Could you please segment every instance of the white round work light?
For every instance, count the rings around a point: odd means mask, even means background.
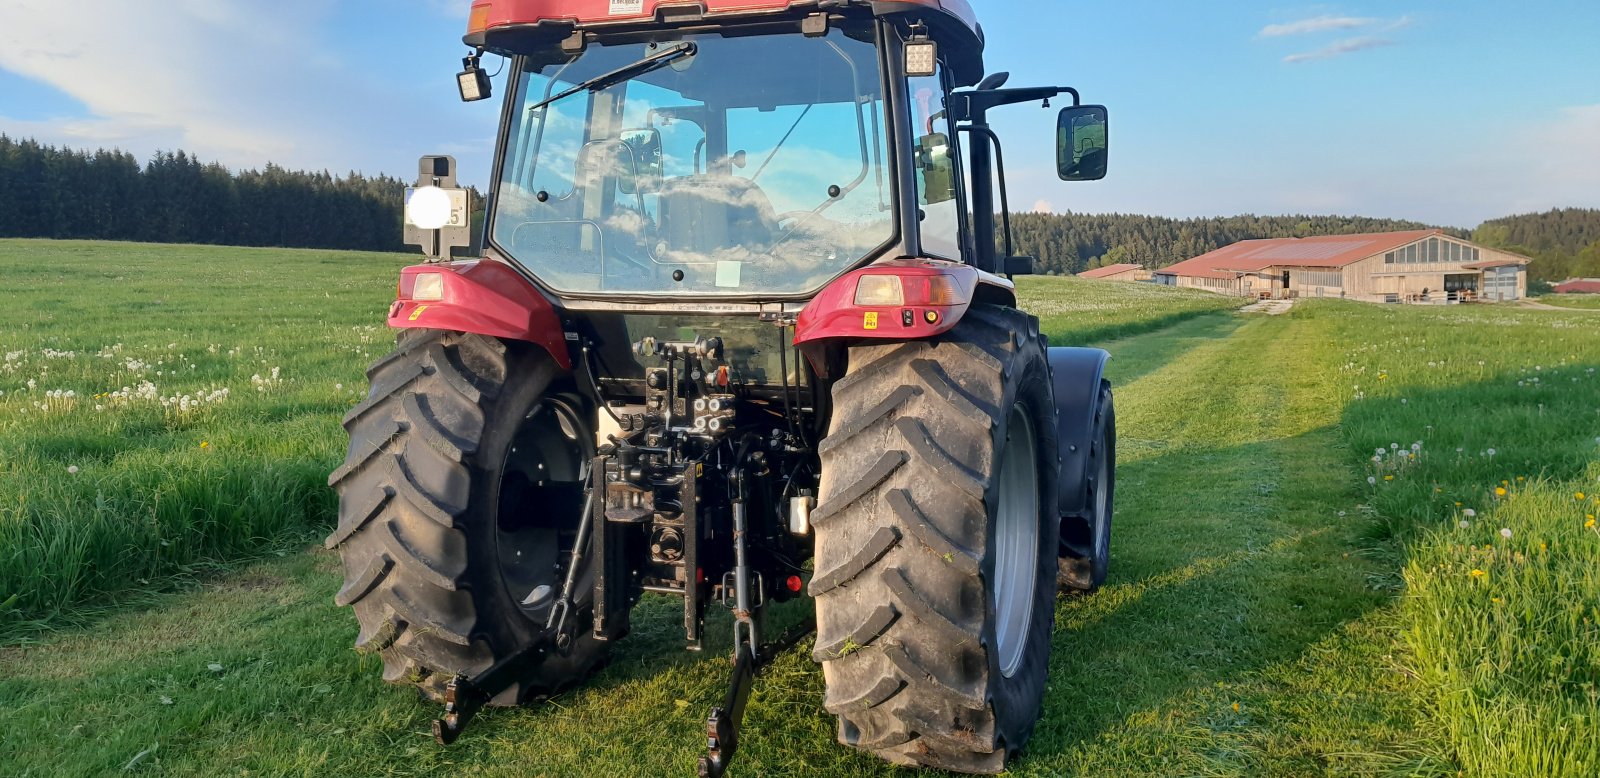
[[[442,188],[430,186],[416,189],[407,202],[405,211],[407,221],[414,226],[426,230],[439,230],[451,222],[452,206],[450,197]]]

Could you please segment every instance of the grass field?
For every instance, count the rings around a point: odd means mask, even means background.
[[[1600,762],[1600,536],[1592,522],[1600,476],[1600,317],[1502,307],[1398,308],[1314,300],[1281,317],[1235,316],[1223,298],[1142,287],[1037,278],[1023,288],[1055,342],[1110,340],[1123,435],[1111,584],[1094,596],[1061,599],[1045,716],[1015,775],[1594,775]],[[0,371],[0,603],[7,648],[0,648],[0,775],[686,775],[726,673],[723,644],[700,656],[679,652],[672,608],[647,602],[612,665],[580,688],[542,706],[485,714],[458,745],[442,750],[426,734],[437,709],[379,680],[377,664],[353,653],[354,618],[330,602],[340,583],[335,557],[307,544],[332,522],[322,476],[340,457],[337,418],[357,395],[362,364],[385,348],[379,321],[402,257],[0,241],[0,266],[23,287],[28,311],[0,313],[0,358],[24,352]],[[884,775],[898,772],[835,745],[817,670],[803,646],[783,656],[757,687],[739,757],[739,775]],[[143,399],[115,406],[92,398],[143,379],[158,384],[157,397],[230,389],[226,398],[186,412]],[[144,370],[99,354],[119,343]],[[68,408],[41,394],[75,390]]]
[[[1542,303],[1559,307],[1589,310],[1600,310],[1600,294],[1573,294],[1561,295],[1553,294],[1540,297],[1538,301]]]

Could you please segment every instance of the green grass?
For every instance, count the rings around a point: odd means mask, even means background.
[[[1242,307],[1247,301],[1241,298],[1222,296],[1203,291],[1159,286],[1151,284],[1115,282],[1063,277],[1023,277],[1018,280],[1018,295],[1022,307],[1040,318],[1042,327],[1054,345],[1079,345],[1097,343],[1158,330],[1198,316]]]
[[[1107,333],[1135,333],[1110,343],[1122,434],[1112,581],[1096,596],[1061,598],[1044,717],[1015,775],[1419,775],[1594,775],[1600,536],[1582,524],[1600,477],[1599,318],[1502,306],[1401,309],[1309,300],[1284,317],[1233,316],[1228,298],[1179,294],[1164,308],[1152,287],[1034,279],[1022,288],[1057,343],[1097,342]],[[609,668],[549,704],[487,713],[450,749],[433,745],[426,724],[439,709],[379,680],[377,663],[354,654],[355,619],[330,602],[340,583],[336,557],[316,547],[193,580],[94,622],[0,651],[0,775],[318,775],[685,775],[703,741],[703,717],[726,683],[727,617],[714,618],[705,655],[685,654],[671,603],[647,601]],[[835,745],[820,674],[804,645],[782,656],[757,686],[739,756],[738,775],[910,775]],[[291,528],[192,557],[219,562],[315,536],[328,522],[320,476],[338,458],[337,417],[349,400],[286,382],[294,403],[238,390],[217,409],[266,449],[233,451],[248,473],[303,461],[309,508],[283,522]],[[346,260],[374,286],[320,315],[348,329],[377,321],[401,258],[270,253],[297,263],[297,288],[341,278]],[[350,342],[275,340],[286,378],[327,381],[361,371]],[[197,449],[223,426],[153,437],[174,452],[168,479],[216,480],[231,469]],[[98,326],[102,337],[165,348],[160,313]],[[38,469],[24,485],[46,501],[66,475]],[[18,264],[58,244],[0,244]],[[197,286],[190,304],[205,316],[224,316]],[[228,250],[172,249],[198,265]],[[251,348],[249,317],[240,313],[234,340]],[[63,435],[96,416],[59,414]],[[125,246],[81,246],[114,263]],[[13,450],[11,418],[0,414],[0,443]],[[125,479],[121,499],[141,499],[142,482]],[[122,435],[123,456],[134,456],[146,439]],[[145,266],[158,271],[163,249],[150,249]],[[99,286],[87,297],[124,294]],[[36,337],[11,326],[3,337]]]
[[[1538,302],[1559,307],[1590,310],[1600,310],[1600,294],[1552,294],[1538,298]]]
[[[0,266],[17,302],[0,310],[0,561],[0,636],[79,614],[118,595],[207,569],[218,562],[298,543],[329,523],[334,502],[324,480],[343,454],[339,418],[365,391],[363,368],[393,344],[383,319],[402,256],[324,252],[68,242],[0,241]]]

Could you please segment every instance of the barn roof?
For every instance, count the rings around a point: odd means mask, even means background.
[[[1105,278],[1123,273],[1142,269],[1141,265],[1129,263],[1121,263],[1093,269],[1077,274],[1078,278],[1095,279]]]
[[[1242,241],[1160,270],[1161,274],[1216,278],[1234,278],[1240,273],[1256,272],[1272,267],[1341,268],[1372,256],[1390,251],[1431,236],[1444,236],[1442,229],[1381,233],[1253,240]]]
[[[1600,294],[1600,278],[1593,279],[1573,279],[1554,285],[1553,289],[1559,293],[1583,293]]]

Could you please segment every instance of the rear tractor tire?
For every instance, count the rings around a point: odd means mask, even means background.
[[[830,432],[819,448],[822,465],[821,502],[812,517],[817,539],[816,575],[812,583],[819,628],[814,658],[824,666],[827,710],[839,717],[839,740],[896,764],[987,774],[999,773],[1030,736],[1041,710],[1052,637],[1059,537],[1056,425],[1046,347],[1036,319],[1011,309],[975,305],[952,332],[932,340],[851,348],[847,373],[834,385]]]
[[[588,464],[593,455],[592,409],[575,395],[561,392],[556,364],[542,349],[481,336],[432,330],[412,330],[400,334],[397,350],[370,368],[371,394],[344,418],[351,439],[347,460],[328,480],[340,496],[339,527],[325,542],[342,556],[346,582],[335,603],[353,606],[360,626],[356,650],[381,656],[385,681],[416,684],[428,697],[439,700],[445,684],[456,674],[475,676],[517,651],[550,641],[545,622],[563,581],[581,518]],[[557,652],[552,644],[523,680],[498,694],[491,704],[515,705],[582,679],[603,659],[604,648],[581,626],[568,652]],[[580,600],[571,617],[587,626],[593,604]]]

